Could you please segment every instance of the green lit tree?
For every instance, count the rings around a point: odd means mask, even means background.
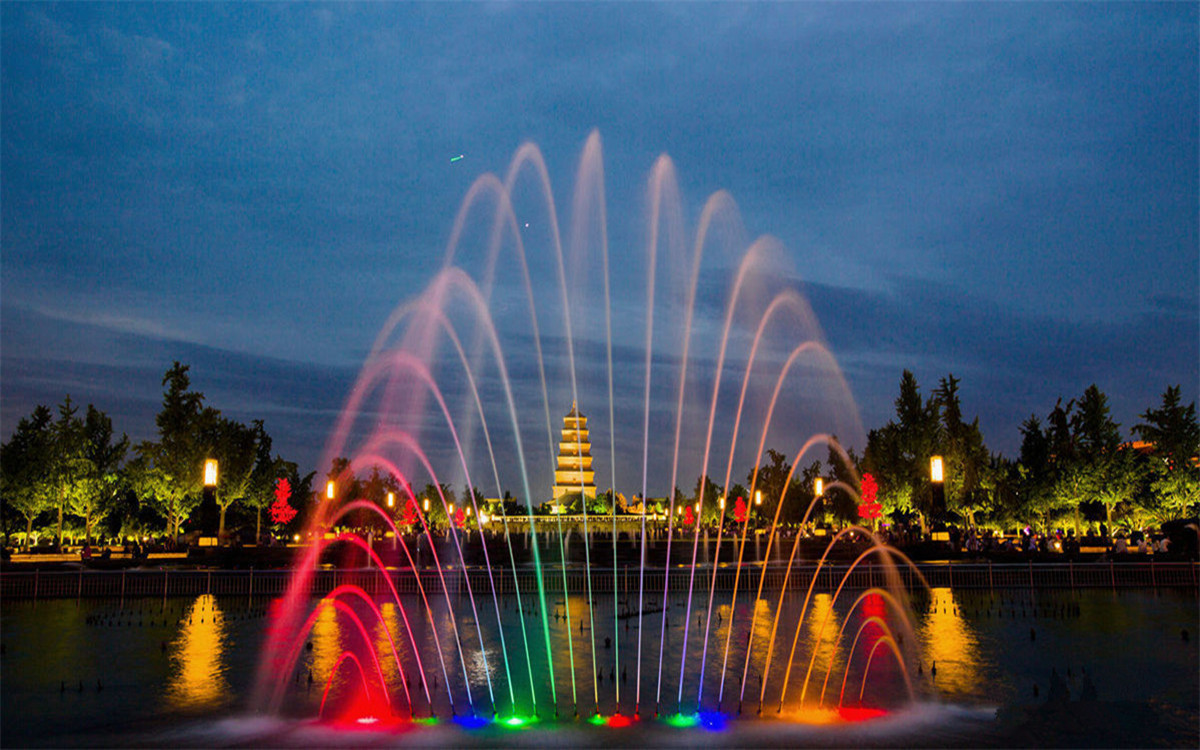
[[[136,449],[136,456],[129,466],[131,481],[142,500],[151,504],[163,517],[172,536],[178,536],[181,526],[201,500],[203,463],[208,456],[209,444],[205,437],[212,434],[212,426],[219,417],[218,411],[204,406],[203,393],[190,390],[189,367],[176,361],[164,376],[162,383],[165,389],[162,408],[156,417],[158,440],[141,442]]]
[[[75,465],[72,484],[67,495],[69,512],[83,520],[85,538],[90,544],[96,526],[115,508],[117,500],[127,487],[122,466],[129,442],[125,435],[114,441],[114,432],[111,419],[89,403],[85,419],[78,427],[80,437],[79,450],[80,460]]]
[[[29,549],[35,520],[54,507],[55,489],[50,470],[55,449],[53,413],[45,405],[38,405],[29,416],[21,419],[9,440],[0,447],[0,492],[5,508],[13,510],[25,520],[25,548]]]
[[[710,524],[724,521],[724,517],[732,513],[732,506],[728,501],[723,514],[720,505],[723,490],[721,486],[712,481],[711,477],[698,475],[690,501],[693,505],[699,501],[701,510],[700,516],[702,523]],[[703,494],[701,490],[701,484],[702,480],[704,484]]]
[[[216,501],[219,511],[218,536],[225,537],[227,511],[233,504],[244,500],[251,494],[260,458],[259,443],[265,443],[268,454],[271,442],[261,420],[255,420],[249,427],[231,419],[219,417],[210,421],[204,440],[208,444],[207,456],[217,459],[219,468]]]
[[[935,511],[929,473],[930,457],[940,452],[941,426],[940,402],[935,398],[923,399],[914,375],[906,369],[902,375],[899,395],[895,401],[896,417],[882,428],[870,431],[862,465],[875,476],[879,485],[878,499],[887,514],[897,518],[916,512],[923,532],[928,532],[930,518]]]
[[[989,455],[984,443],[977,416],[971,423],[964,422],[958,391],[959,380],[951,374],[940,380],[939,385],[932,395],[941,417],[940,443],[944,464],[944,487],[948,508],[963,515],[971,527],[976,527],[976,513],[986,510],[989,498],[981,483],[989,460]]]
[[[1196,462],[1200,450],[1200,425],[1197,421],[1195,402],[1183,407],[1181,401],[1181,388],[1177,385],[1167,387],[1158,409],[1149,409],[1141,415],[1142,421],[1133,428],[1140,437],[1155,446],[1149,465],[1150,486],[1153,497],[1167,519],[1191,516],[1196,513],[1196,506],[1200,504],[1200,463]]]

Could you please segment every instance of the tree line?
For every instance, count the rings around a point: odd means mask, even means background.
[[[1095,385],[1065,402],[1060,398],[1046,415],[1032,414],[1022,425],[1020,454],[1013,459],[987,450],[976,418],[966,421],[959,395],[960,380],[949,374],[925,397],[912,373],[906,370],[901,377],[892,420],[870,432],[862,455],[830,444],[825,457],[793,468],[786,454],[770,448],[759,464],[726,490],[707,476],[698,477],[689,496],[680,487],[672,490],[679,519],[711,525],[733,521],[736,507],[755,524],[808,522],[841,525],[860,522],[862,475],[871,474],[884,521],[917,525],[924,531],[947,523],[1006,531],[1026,526],[1074,528],[1076,534],[1118,526],[1141,527],[1195,515],[1200,504],[1200,432],[1194,403],[1183,405],[1180,386],[1167,386],[1158,405],[1147,409],[1125,438],[1110,413],[1107,396]],[[98,533],[123,537],[165,532],[171,540],[193,529],[204,491],[202,469],[206,459],[218,460],[218,479],[213,496],[219,513],[218,534],[225,534],[230,511],[241,529],[254,522],[255,539],[263,539],[263,511],[272,506],[276,481],[286,478],[299,505],[313,498],[314,472],[300,477],[296,464],[272,454],[272,442],[260,419],[243,424],[224,416],[191,387],[187,366],[176,361],[163,377],[163,401],[155,421],[158,438],[132,445],[125,435],[116,436],[110,417],[89,404],[83,414],[68,396],[56,411],[38,405],[0,448],[0,510],[6,535],[23,534],[27,546],[36,528],[61,544],[66,535],[91,541]],[[357,478],[346,458],[335,458],[325,476],[340,499],[364,499],[377,505],[400,524],[420,531],[416,508],[434,528],[477,523],[472,510],[523,516],[527,507],[507,493],[500,502],[487,503],[478,488],[428,484],[411,498],[395,477],[375,469]],[[626,499],[612,489],[590,498],[570,494],[556,502],[561,512],[580,513],[586,499],[588,513],[668,512],[672,499]],[[383,527],[378,516],[354,510],[346,524]],[[945,479],[932,481],[930,458],[941,455]],[[699,502],[700,512],[694,519],[689,511]]]
[[[68,395],[55,412],[41,404],[19,422],[10,438],[0,448],[0,508],[6,535],[23,532],[26,547],[48,517],[53,540],[60,548],[66,535],[91,541],[98,535],[126,537],[165,533],[172,539],[189,530],[204,494],[202,469],[207,458],[218,461],[217,482],[212,492],[219,514],[218,534],[225,534],[229,511],[234,508],[240,524],[248,524],[253,513],[256,540],[263,535],[262,513],[274,502],[273,488],[278,478],[287,478],[300,498],[308,495],[313,474],[300,478],[296,464],[272,454],[272,440],[260,419],[244,425],[205,403],[204,394],[191,389],[187,366],[177,362],[164,374],[162,407],[156,417],[156,439],[131,445],[127,435],[116,436],[111,418],[90,403],[83,415]]]

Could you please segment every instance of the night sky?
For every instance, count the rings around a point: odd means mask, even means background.
[[[281,454],[313,470],[377,333],[393,308],[420,293],[439,270],[463,196],[482,173],[504,175],[515,150],[530,140],[545,154],[565,235],[581,151],[594,128],[602,138],[619,380],[632,405],[618,410],[619,443],[636,452],[640,440],[648,178],[660,153],[672,158],[688,233],[714,190],[730,191],[749,239],[772,234],[783,246],[772,273],[810,301],[867,430],[889,420],[902,369],[913,370],[926,393],[948,372],[959,377],[966,416],[978,415],[989,448],[1016,456],[1021,421],[1097,383],[1126,434],[1169,384],[1182,384],[1185,403],[1197,399],[1200,340],[1198,20],[1196,3],[678,4],[5,4],[0,6],[2,53],[0,432],[5,439],[36,403],[93,402],[136,441],[152,437],[164,372],[176,358],[191,365],[193,386],[221,411],[243,420],[263,418]],[[695,374],[704,383],[737,259],[713,257],[704,267],[696,326],[706,341]],[[536,373],[519,296],[502,289],[492,300],[512,369],[527,396]],[[605,363],[594,332],[603,312],[592,296],[578,334],[595,442],[607,441],[596,373]],[[537,294],[554,300],[556,278],[543,242],[546,213],[526,188],[516,203],[528,230]],[[570,406],[562,363],[548,369],[555,420]],[[618,461],[622,485],[640,482],[640,455]],[[539,394],[526,402],[530,425],[543,424]],[[463,265],[478,277],[482,253],[463,251]],[[663,310],[678,315],[681,307],[662,294]]]

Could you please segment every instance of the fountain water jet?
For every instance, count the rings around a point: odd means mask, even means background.
[[[662,702],[663,673],[669,659],[679,658],[677,711],[683,712],[683,696],[689,679],[695,680],[696,709],[703,704],[708,649],[711,635],[724,642],[715,713],[699,715],[699,725],[718,726],[729,659],[740,657],[741,629],[736,640],[733,631],[747,622],[739,708],[748,682],[750,659],[755,658],[754,643],[758,622],[773,621],[760,675],[760,706],[770,680],[776,632],[784,617],[788,580],[800,541],[798,536],[779,590],[779,602],[773,614],[765,596],[769,565],[790,473],[775,507],[775,516],[767,530],[766,553],[762,560],[747,561],[750,515],[732,529],[732,537],[738,548],[732,567],[732,591],[725,634],[713,629],[713,613],[721,606],[717,592],[721,554],[725,520],[718,523],[710,560],[707,531],[705,535],[705,564],[712,566],[701,644],[690,644],[694,596],[705,505],[713,502],[706,496],[710,473],[709,460],[725,429],[717,406],[732,402],[733,383],[723,391],[725,368],[733,368],[747,343],[749,347],[737,396],[725,476],[725,487],[729,487],[734,459],[750,451],[737,441],[743,418],[753,420],[761,415],[761,430],[750,483],[753,497],[763,452],[770,435],[780,440],[777,420],[789,426],[788,440],[805,440],[796,462],[815,445],[823,441],[845,458],[845,451],[822,430],[812,429],[809,438],[797,437],[791,429],[799,399],[784,398],[785,386],[801,391],[795,365],[803,355],[815,354],[812,365],[841,389],[828,402],[814,402],[814,408],[828,408],[840,417],[844,409],[861,432],[842,374],[823,342],[815,317],[802,296],[792,289],[769,289],[783,278],[770,264],[772,257],[782,255],[780,242],[764,235],[738,250],[737,271],[722,307],[719,335],[710,339],[717,344],[710,373],[694,365],[705,357],[697,333],[715,328],[717,324],[701,318],[702,262],[722,245],[713,242],[713,228],[719,219],[737,223],[736,206],[728,193],[715,193],[704,205],[689,261],[682,253],[687,243],[674,166],[665,155],[656,161],[649,176],[649,229],[644,256],[645,301],[640,374],[634,371],[628,380],[640,379],[641,397],[618,396],[614,357],[614,331],[635,329],[614,323],[603,171],[599,136],[592,133],[581,157],[573,201],[575,212],[568,253],[564,251],[551,183],[539,148],[527,143],[516,152],[504,182],[489,174],[473,183],[455,219],[442,268],[416,300],[396,306],[376,337],[369,356],[344,405],[326,449],[326,459],[348,456],[347,477],[356,469],[378,467],[398,481],[415,509],[423,537],[428,542],[437,578],[431,585],[442,587],[445,613],[436,614],[422,582],[420,566],[391,517],[385,519],[411,569],[431,628],[452,715],[454,710],[454,692],[438,635],[438,617],[445,619],[454,639],[471,716],[477,710],[471,687],[485,684],[494,717],[498,714],[496,679],[505,684],[513,718],[518,718],[523,697],[518,697],[506,634],[506,617],[500,605],[503,568],[493,568],[489,533],[481,519],[483,512],[471,474],[479,470],[473,459],[477,424],[497,494],[504,497],[502,473],[519,478],[526,514],[511,516],[501,504],[502,544],[506,549],[513,581],[529,686],[529,699],[536,717],[539,708],[538,693],[547,690],[556,717],[560,707],[555,672],[571,684],[570,701],[576,715],[579,711],[579,695],[592,679],[594,716],[602,716],[603,704],[614,705],[620,717],[627,670],[633,671],[633,716],[641,716],[643,679],[655,669],[654,714],[659,715]],[[531,397],[534,364],[536,368],[542,412],[551,461],[555,455],[547,361],[561,361],[566,371],[556,391],[566,390],[577,403],[590,395],[585,381],[591,372],[581,358],[580,340],[586,342],[587,316],[577,314],[587,303],[569,288],[569,279],[576,278],[587,259],[585,253],[593,234],[585,223],[593,213],[599,215],[598,244],[602,268],[603,312],[604,389],[607,403],[612,486],[612,571],[600,569],[591,547],[594,533],[602,533],[585,494],[582,512],[582,575],[572,560],[571,530],[560,513],[549,523],[535,512],[530,468],[525,459],[523,432],[539,430],[522,421],[530,412],[517,406]],[[618,515],[615,511],[619,462],[617,435],[623,430],[617,415],[618,402],[641,412],[641,517],[632,519],[640,529],[640,541],[632,545],[637,558],[637,610],[626,595],[624,616],[621,611],[619,568]],[[688,593],[681,627],[670,627],[671,592],[683,584],[672,575],[678,480],[687,465],[695,464],[700,474],[698,504],[701,515],[695,526],[690,566],[686,569]],[[463,572],[456,580],[465,586],[470,608],[460,616],[468,617],[476,632],[478,648],[459,637],[459,609],[451,599],[444,560],[437,549],[444,538],[422,511],[409,479],[421,471],[428,477],[450,524],[444,540]],[[528,261],[538,244],[523,229],[514,195],[521,175],[530,174],[546,218],[549,263],[532,267]],[[296,575],[282,603],[277,628],[296,633],[321,552],[327,545],[320,541],[299,554]],[[464,537],[455,527],[450,511],[451,505],[434,468],[449,460],[459,474],[448,478],[465,480],[472,525],[478,524],[478,547],[472,545],[473,525]],[[513,377],[501,341],[515,325],[508,313],[519,308],[506,293],[524,291],[528,320],[516,324],[537,356]],[[477,283],[458,261],[470,258],[465,248],[471,230],[470,216],[489,198],[495,205],[486,233],[482,281]],[[674,434],[669,444],[670,469],[665,524],[651,516],[652,467],[667,462],[656,435]],[[554,316],[549,327],[540,323],[531,268],[550,268],[553,293],[543,297],[551,309],[557,303],[562,337],[554,340]],[[779,363],[774,337],[788,337],[790,354],[781,364],[768,399],[762,387],[751,387],[752,371],[761,362]],[[410,627],[390,572],[365,542],[340,533],[334,540],[367,547],[369,560],[388,583],[405,622],[415,659],[420,660],[421,645]],[[344,515],[346,508],[363,508],[371,503],[353,497],[338,514],[330,503],[320,504],[309,525],[311,533],[322,535]],[[561,587],[564,628],[550,626],[546,586]],[[644,650],[646,615],[660,613],[657,661]],[[525,618],[533,613],[540,619],[545,648],[545,660],[533,653]],[[753,562],[758,576],[757,593],[747,612],[737,596],[744,577],[749,588],[752,573],[742,570]],[[611,631],[605,635],[599,610],[605,605],[597,595],[610,581],[613,588]],[[479,587],[491,590],[496,624],[482,622],[476,599]],[[488,411],[494,400],[500,400],[509,416],[508,434],[502,437]],[[871,655],[882,645],[892,648],[903,666],[902,651],[881,619],[883,636],[872,636]],[[518,553],[510,523],[527,523],[529,552]],[[610,676],[606,684],[597,641],[604,634],[605,649],[615,645]],[[449,374],[442,370],[439,349],[443,340],[453,347],[455,369]],[[537,606],[530,613],[522,598],[524,581],[537,586]],[[543,542],[556,542],[558,570],[541,559]],[[389,631],[388,638],[411,710],[412,704],[399,653]],[[797,639],[817,579],[815,573],[796,624]],[[281,660],[276,647],[269,647],[260,676]],[[645,605],[661,581],[661,610],[648,611]],[[688,654],[693,647],[700,650],[699,670],[693,669]],[[870,551],[890,563],[889,554],[876,541]],[[526,576],[519,563],[529,555],[533,562],[532,576]],[[510,247],[517,263],[500,263],[501,253]],[[741,315],[756,327],[752,337],[739,325]],[[461,394],[465,413],[460,415],[449,405]],[[588,629],[589,636],[575,641],[574,624],[578,618],[580,630]],[[509,273],[518,277],[521,283],[506,287],[501,278]],[[904,607],[893,607],[893,614],[908,628]],[[786,403],[789,419],[776,419],[776,407]],[[657,373],[661,361],[673,362],[674,372]],[[780,697],[781,708],[790,674],[790,658]],[[476,552],[482,556],[482,567],[473,570],[471,559]],[[771,325],[775,321],[784,322],[787,312],[798,326]],[[657,558],[664,551],[656,540],[665,538],[665,552],[659,572]],[[688,399],[692,390],[704,390],[706,398]],[[350,657],[360,666],[366,662],[353,655],[338,659],[338,666]],[[804,686],[806,692],[815,657],[814,650]],[[339,589],[336,602],[355,595]],[[636,636],[630,635],[630,617],[638,624]],[[470,671],[468,663],[482,662],[482,670]],[[801,523],[806,523],[814,505],[810,503]],[[681,311],[678,331],[672,312]],[[841,489],[855,495],[857,488],[841,485]],[[432,714],[435,703],[424,687]],[[636,649],[631,648],[627,638],[637,637]],[[375,606],[371,613],[382,622],[382,616]],[[670,264],[678,262],[682,272],[676,273]],[[659,396],[664,389],[672,395],[668,400]],[[820,572],[829,547],[816,568]],[[795,656],[797,642],[794,638],[791,657]],[[860,627],[852,651],[863,633]],[[633,653],[633,665],[623,660]],[[425,684],[424,667],[417,666]],[[684,448],[684,439],[696,445]],[[656,559],[652,569],[650,552]]]

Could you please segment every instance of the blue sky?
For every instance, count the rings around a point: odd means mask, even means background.
[[[280,452],[312,469],[379,327],[395,306],[419,293],[438,271],[456,212],[476,176],[503,172],[520,144],[535,141],[544,152],[564,218],[583,143],[594,128],[602,135],[610,243],[617,274],[644,261],[647,178],[659,153],[673,159],[689,228],[712,192],[726,188],[736,200],[749,237],[770,233],[782,242],[787,281],[811,301],[868,429],[888,420],[902,368],[912,369],[926,390],[949,371],[961,378],[965,413],[978,414],[989,447],[1015,455],[1020,421],[1098,383],[1125,429],[1172,384],[1181,382],[1187,402],[1197,397],[1200,344],[1197,7],[1194,3],[655,4],[59,4],[11,2],[1,6],[0,431],[5,437],[35,403],[94,402],[136,440],[151,437],[163,372],[175,358],[192,364],[193,383],[213,405],[242,419],[264,418]],[[614,277],[615,313],[626,364],[640,362],[641,275]],[[703,278],[715,290],[727,289],[731,266],[715,263]],[[512,367],[530,374],[529,348],[513,339]],[[719,327],[720,304],[701,310],[698,326]],[[620,433],[641,429],[639,413]]]

